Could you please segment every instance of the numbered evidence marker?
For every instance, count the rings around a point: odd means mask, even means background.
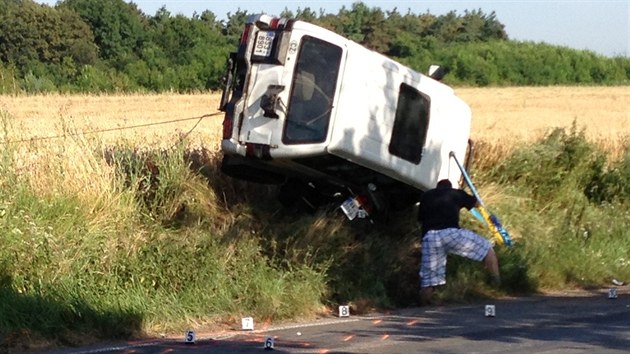
[[[185,343],[188,344],[194,344],[196,340],[196,334],[194,331],[190,330],[188,330],[185,335]]]
[[[274,348],[274,341],[273,337],[267,337],[264,343],[264,350],[273,350]]]
[[[485,316],[488,317],[495,317],[495,305],[486,305],[485,308]]]
[[[350,313],[349,308],[350,307],[346,305],[344,306],[339,306],[339,317],[349,317]]]
[[[254,330],[254,322],[252,317],[245,317],[243,318],[242,319],[242,329],[245,330]]]
[[[615,288],[610,288],[608,292],[608,298],[611,299],[616,299],[618,297],[617,293],[617,289]]]

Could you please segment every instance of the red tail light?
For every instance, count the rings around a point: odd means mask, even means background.
[[[367,196],[361,195],[360,195],[355,198],[355,199],[358,203],[368,215],[372,213],[372,206]]]
[[[241,36],[240,44],[242,45],[247,44],[248,39],[250,31],[252,25],[250,24],[246,24]]]
[[[223,139],[230,139],[232,135],[233,127],[233,119],[231,118],[226,117],[223,122]]]
[[[270,23],[270,28],[273,29],[277,29],[278,27],[278,26],[280,19],[278,18],[273,18]]]

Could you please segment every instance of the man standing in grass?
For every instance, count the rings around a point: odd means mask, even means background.
[[[459,189],[453,189],[450,181],[445,179],[438,182],[436,188],[424,192],[420,200],[419,220],[422,224],[422,255],[420,271],[421,287],[421,301],[423,305],[429,304],[435,287],[445,284],[447,254],[454,254],[477,261],[483,261],[486,269],[491,273],[494,285],[500,285],[500,275],[497,257],[490,242],[483,237],[469,230],[459,227],[459,213],[462,208],[471,209],[477,206],[478,202],[475,197]]]

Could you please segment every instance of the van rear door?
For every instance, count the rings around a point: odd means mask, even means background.
[[[247,24],[243,38],[249,38],[242,43],[234,61],[236,83],[231,85],[232,97],[226,105],[226,117],[224,121],[224,135],[222,145],[224,152],[269,159],[273,157],[290,158],[324,153],[332,114],[343,51],[341,47],[317,37],[318,33],[300,28],[294,29],[290,20],[283,26],[273,19],[270,26],[259,20]],[[328,34],[327,30],[320,29],[324,33]]]

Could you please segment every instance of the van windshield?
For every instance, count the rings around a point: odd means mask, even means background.
[[[316,143],[325,141],[329,124],[336,87],[342,53],[341,48],[327,42],[308,36],[303,36],[293,77],[291,93],[288,105],[288,111],[282,140],[284,144]]]

